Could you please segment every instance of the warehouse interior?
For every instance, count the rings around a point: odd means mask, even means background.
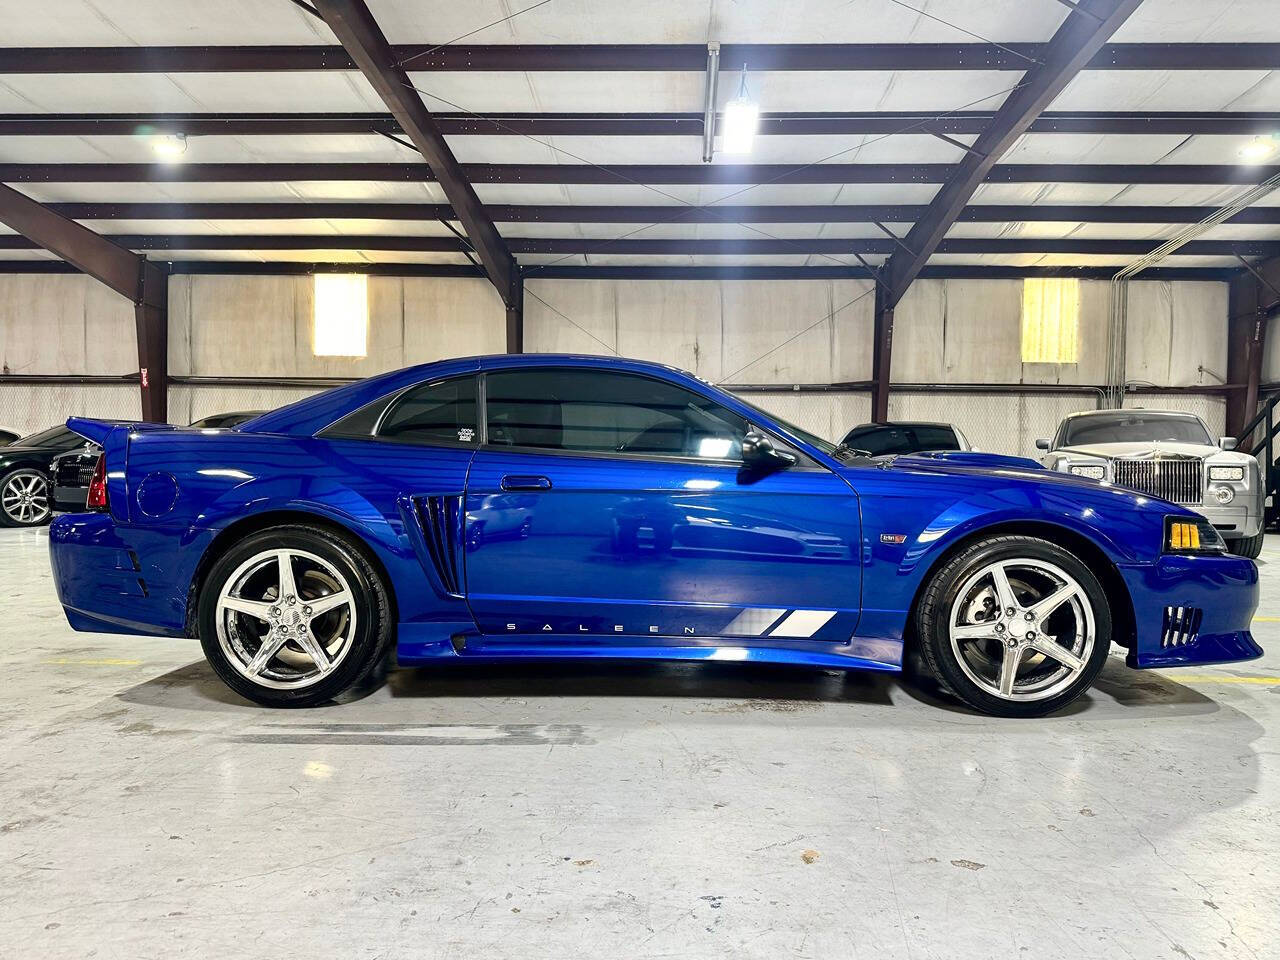
[[[185,424],[228,411],[266,411],[370,375],[447,358],[514,353],[623,356],[682,368],[834,444],[857,424],[911,421],[953,423],[978,450],[1033,459],[1068,414],[1114,406],[1186,412],[1257,458],[1270,494],[1280,394],[1280,250],[1280,26],[1275,0],[630,0],[313,0],[56,0],[0,3],[0,427],[26,437],[78,416]],[[0,530],[0,653],[10,678],[0,735],[10,772],[0,789],[0,938],[17,956],[298,955],[581,957],[1267,957],[1277,941],[1280,700],[1280,547],[1269,533],[1257,562],[1262,597],[1253,628],[1263,659],[1183,671],[1128,671],[1117,649],[1088,697],[1060,714],[1023,723],[978,716],[900,678],[752,664],[525,664],[393,670],[359,697],[326,709],[270,713],[220,687],[194,641],[71,632],[49,571],[47,528]],[[321,316],[356,302],[355,347],[321,346]],[[759,116],[747,148],[731,143],[730,113],[744,105]],[[1042,304],[1068,297],[1069,317]]]

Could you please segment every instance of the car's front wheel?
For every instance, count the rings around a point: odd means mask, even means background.
[[[384,655],[394,633],[387,587],[369,559],[348,539],[320,527],[289,525],[257,531],[225,552],[211,567],[199,595],[198,620],[200,637],[207,659],[224,682],[247,699],[269,706],[309,706],[329,701],[366,678]]]
[[[48,478],[37,469],[19,469],[0,477],[0,525],[15,527],[28,527],[42,525],[51,519],[51,500]]]
[[[1105,662],[1111,638],[1111,617],[1106,595],[1097,578],[1081,561],[1057,544],[1029,536],[995,536],[973,543],[957,553],[932,576],[916,612],[916,627],[925,664],[942,686],[974,709],[991,715],[1025,717],[1045,715],[1068,705],[1089,687]]]
[[[1265,529],[1260,529],[1258,533],[1252,537],[1235,538],[1226,541],[1227,546],[1232,554],[1252,559],[1256,559],[1260,556],[1265,537]]]

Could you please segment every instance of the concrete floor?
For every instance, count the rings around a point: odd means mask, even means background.
[[[307,712],[270,712],[237,700],[211,675],[195,642],[74,634],[65,624],[50,583],[45,532],[0,531],[0,672],[0,957],[328,957],[641,958],[656,957],[967,958],[1277,958],[1280,948],[1280,541],[1268,543],[1263,562],[1264,601],[1255,627],[1269,657],[1234,667],[1134,674],[1114,659],[1091,695],[1068,714],[1040,721],[992,721],[932,701],[892,679],[730,664],[547,666],[400,671],[361,700]]]

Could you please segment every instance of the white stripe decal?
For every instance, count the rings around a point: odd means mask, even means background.
[[[724,635],[761,636],[767,628],[789,611],[785,608],[750,608],[742,611],[724,628],[719,632]]]
[[[827,610],[796,610],[783,620],[769,635],[779,637],[787,637],[806,638],[811,637],[834,616],[835,611]]]

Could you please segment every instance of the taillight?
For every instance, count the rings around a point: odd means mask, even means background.
[[[106,483],[105,455],[101,455],[98,459],[89,485],[86,504],[88,510],[108,510],[108,497]]]

